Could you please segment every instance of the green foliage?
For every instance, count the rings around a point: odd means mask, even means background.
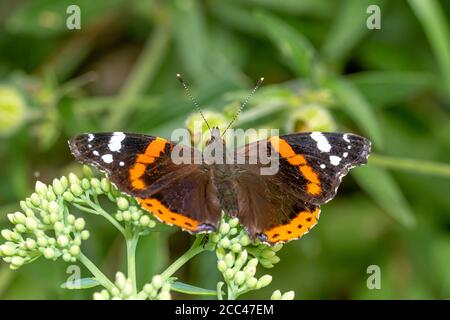
[[[282,299],[295,298],[450,298],[448,258],[450,214],[449,187],[450,157],[450,62],[449,7],[445,1],[275,0],[188,1],[78,1],[82,15],[82,30],[65,29],[67,1],[48,0],[27,2],[3,1],[0,5],[0,219],[3,239],[1,253],[6,263],[0,262],[0,298],[92,298],[102,299],[131,298],[178,298],[186,293],[212,298],[261,298]],[[84,132],[124,130],[168,137],[173,129],[188,125],[195,111],[176,80],[175,73],[181,73],[192,85],[192,90],[209,117],[227,123],[258,77],[265,76],[265,81],[234,125],[243,128],[280,128],[282,132],[301,130],[329,130],[357,132],[373,140],[373,155],[365,168],[358,168],[345,178],[336,198],[323,207],[319,225],[303,239],[286,245],[276,253],[258,244],[248,244],[239,225],[217,233],[204,249],[198,237],[190,250],[187,245],[193,237],[157,223],[131,199],[118,193],[106,180],[92,176],[52,179],[77,171],[65,141],[73,135]],[[368,290],[366,268],[374,263],[382,267],[382,290]],[[68,278],[65,269],[67,263],[83,266],[79,286],[85,290],[67,290]],[[366,29],[367,4],[378,4],[381,9],[381,30]],[[272,285],[282,290],[255,289],[260,281],[266,282],[272,276]],[[252,272],[256,260],[259,269],[274,266],[263,274]],[[33,189],[36,179],[46,183],[38,185],[39,192]],[[217,255],[201,253],[213,249]],[[40,289],[31,294],[30,285]]]

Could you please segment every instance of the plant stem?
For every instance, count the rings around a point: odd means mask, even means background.
[[[139,233],[137,230],[133,230],[132,226],[127,222],[125,232],[125,236],[127,251],[127,274],[132,283],[133,288],[133,292],[136,296],[137,292],[137,287],[136,264],[136,249],[139,238]]]
[[[169,266],[161,275],[164,279],[168,279],[170,277],[181,267],[188,261],[195,256],[200,253],[206,250],[208,250],[201,244],[202,242],[202,236],[198,236],[194,242],[189,250],[187,251]]]
[[[369,159],[369,163],[374,165],[387,167],[392,169],[396,169],[406,171],[410,171],[414,173],[419,173],[441,177],[441,178],[445,177],[450,178],[450,164],[441,163],[421,160],[401,158],[392,157],[379,155],[377,154],[372,154]]]
[[[80,253],[77,258],[92,274],[99,283],[108,290],[110,291],[115,287],[113,283],[98,269],[96,265],[81,252]]]

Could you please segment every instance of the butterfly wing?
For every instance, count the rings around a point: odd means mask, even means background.
[[[176,225],[190,232],[199,232],[211,230],[217,226],[220,219],[221,211],[207,168],[198,164],[175,164],[171,156],[176,144],[162,138],[138,134],[131,134],[119,132],[105,133],[85,134],[74,137],[69,142],[70,149],[77,160],[83,163],[95,166],[102,171],[106,172],[109,178],[117,187],[121,191],[135,197],[142,207],[153,213],[159,220],[172,225]],[[197,151],[191,148],[183,147],[185,151],[194,155]]]
[[[261,175],[262,164],[252,165],[245,164],[237,165],[240,173],[235,180],[235,187],[237,191],[239,208],[238,217],[252,236],[259,236],[262,240],[270,243],[283,242],[298,238],[310,230],[317,222],[320,211],[319,205],[329,201],[334,197],[342,179],[352,167],[365,164],[370,151],[370,140],[354,134],[326,133],[313,132],[286,135],[250,144],[237,151],[238,155],[243,155],[249,162],[249,156],[255,154],[255,148],[261,148],[274,159],[278,161],[278,169],[274,175]]]

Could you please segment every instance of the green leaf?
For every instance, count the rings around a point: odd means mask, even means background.
[[[412,95],[419,93],[434,87],[436,84],[436,79],[432,74],[419,72],[394,72],[372,71],[362,72],[350,75],[349,79],[373,105],[378,107],[390,104],[400,103]]]
[[[171,285],[171,289],[175,291],[187,294],[194,295],[202,295],[213,296],[217,295],[217,291],[198,287],[183,283],[184,282],[176,281]]]
[[[178,1],[173,0],[171,7],[174,18],[174,31],[177,50],[183,66],[189,74],[199,83],[207,82],[211,75],[204,63],[208,60],[209,50],[209,45],[206,21],[202,8],[202,2],[192,0]]]
[[[61,284],[60,288],[72,290],[86,289],[98,286],[100,284],[95,278],[91,277],[92,278],[83,278],[78,280],[65,282],[66,283]]]
[[[338,62],[344,58],[355,46],[369,30],[366,25],[366,19],[368,18],[367,9],[369,5],[375,4],[379,4],[380,1],[372,0],[360,0],[356,1],[352,0],[347,0],[339,3],[337,11],[334,15],[333,21],[331,25],[330,30],[323,46],[322,51],[324,58],[332,62]]]
[[[311,77],[313,69],[313,60],[315,53],[315,51],[312,45],[307,38],[294,28],[282,20],[264,11],[258,11],[256,14],[257,19],[261,22],[261,27],[266,31],[269,38],[275,45],[283,55],[286,64],[298,75]]]
[[[444,87],[448,95],[450,96],[450,38],[449,25],[445,18],[445,14],[438,1],[434,0],[429,0],[425,1],[421,0],[409,0],[409,3],[416,15],[422,24],[425,32],[430,42],[431,46],[438,61],[445,85]]]
[[[350,81],[342,77],[335,77],[328,80],[325,84],[336,96],[339,105],[347,114],[361,129],[364,132],[372,139],[377,148],[382,149],[383,147],[383,140],[380,127],[375,115],[372,107],[364,96]]]
[[[291,15],[294,14],[311,15],[317,17],[327,17],[331,13],[334,7],[329,5],[329,1],[323,0],[285,0],[281,1],[277,0],[236,0],[236,2],[246,3],[255,6],[259,6],[267,8],[275,11],[284,12]]]
[[[369,165],[364,167],[352,170],[352,175],[358,183],[373,199],[383,209],[396,220],[406,227],[411,227],[415,225],[415,218],[410,207],[396,182],[388,171],[382,168]]]

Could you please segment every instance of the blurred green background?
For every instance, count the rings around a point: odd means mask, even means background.
[[[17,211],[19,201],[30,194],[37,179],[49,184],[53,178],[81,168],[71,157],[66,140],[80,132],[117,131],[139,132],[170,138],[171,129],[182,127],[194,109],[174,76],[180,71],[188,81],[203,107],[229,116],[248,93],[258,78],[264,76],[266,80],[236,124],[240,127],[279,128],[283,131],[326,129],[355,132],[369,137],[373,143],[373,154],[367,166],[353,170],[344,180],[336,198],[322,207],[320,223],[304,239],[287,244],[280,253],[281,262],[268,272],[274,277],[271,285],[244,298],[268,298],[274,289],[295,290],[297,299],[450,299],[450,38],[449,34],[450,2],[431,0],[392,1],[358,0],[335,1],[315,0],[239,0],[217,1],[66,0],[14,1],[0,1],[0,227],[7,227],[6,213]],[[91,298],[93,290],[67,291],[58,286],[67,279],[65,263],[41,259],[12,272],[5,263],[0,262],[0,298],[62,299]],[[141,239],[138,249],[138,277],[142,284],[187,249],[192,236],[175,230],[171,233],[156,233]],[[116,230],[101,219],[86,217],[91,238],[83,244],[83,251],[111,277],[124,266],[124,245]],[[219,278],[213,254],[201,254],[178,273],[182,281],[213,289]],[[81,30],[68,30],[66,8],[75,3],[81,8]],[[366,25],[370,3],[381,7],[381,30],[369,30]],[[370,264],[381,267],[381,290],[369,290],[366,285]]]

